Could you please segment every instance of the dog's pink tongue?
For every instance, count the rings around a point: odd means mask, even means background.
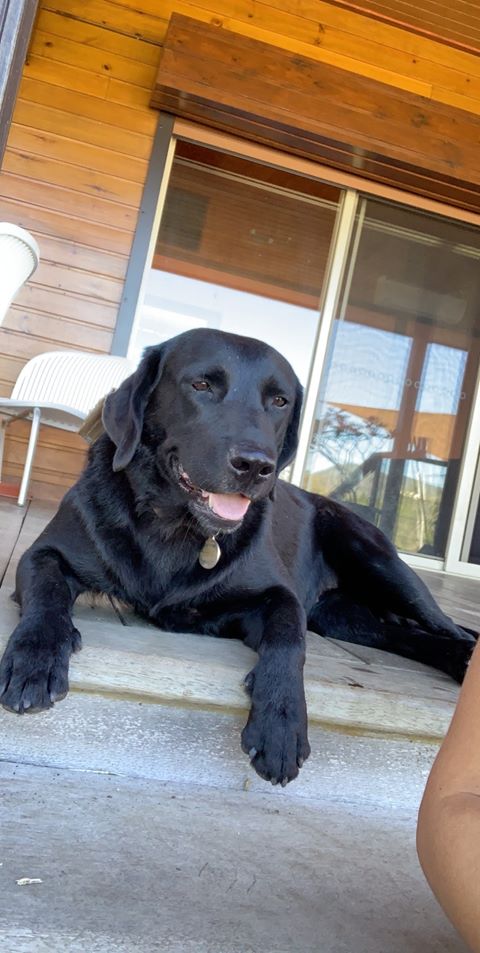
[[[234,521],[242,519],[247,511],[250,504],[250,500],[241,494],[223,494],[209,493],[209,506],[216,514],[222,518]]]

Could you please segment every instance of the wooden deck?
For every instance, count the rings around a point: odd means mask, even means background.
[[[93,604],[83,597],[75,607],[76,622],[82,633],[84,648],[71,662],[71,689],[167,704],[229,710],[246,709],[247,702],[242,685],[243,678],[254,662],[255,655],[240,642],[164,632],[139,620],[133,613],[128,613],[125,627],[108,604]],[[459,690],[448,677],[419,664],[371,649],[328,640],[312,634],[308,636],[306,689],[310,720],[322,724],[355,731],[386,733],[435,740],[442,738],[450,721]],[[0,648],[4,645],[18,618],[18,611],[9,596],[13,589],[15,569],[19,556],[37,536],[55,510],[51,504],[35,503],[22,510],[10,501],[0,500],[0,531],[2,542],[0,554]],[[422,576],[444,609],[459,622],[476,627],[479,583],[425,571]]]

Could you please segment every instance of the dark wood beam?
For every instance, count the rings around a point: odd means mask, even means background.
[[[2,161],[16,98],[38,4],[38,0],[0,0],[0,165]]]
[[[151,104],[163,110],[226,131],[369,178],[480,213],[480,117],[300,55],[174,13],[170,21]]]

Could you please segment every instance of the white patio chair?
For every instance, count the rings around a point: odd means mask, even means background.
[[[78,431],[89,413],[103,396],[120,385],[134,370],[132,363],[124,357],[108,355],[98,355],[77,351],[58,351],[44,353],[31,359],[20,372],[10,398],[0,398],[0,477],[3,454],[5,429],[13,419],[28,418],[32,420],[29,440],[18,500],[19,507],[25,504],[39,430],[40,423],[71,431]]]
[[[2,322],[15,295],[22,286],[34,272],[38,264],[40,255],[37,242],[30,233],[16,225],[5,222],[0,222],[0,322]]]

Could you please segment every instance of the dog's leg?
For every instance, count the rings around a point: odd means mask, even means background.
[[[247,690],[251,696],[251,709],[247,724],[242,734],[242,749],[249,754],[253,766],[259,775],[273,784],[280,783],[284,786],[298,775],[299,769],[310,753],[307,731],[307,717],[303,678],[305,655],[305,618],[303,610],[295,598],[283,588],[276,587],[264,595],[262,608],[256,611],[256,621],[246,642],[258,651],[259,657],[258,663],[246,679]]]
[[[16,594],[21,610],[21,620],[8,641],[0,666],[0,702],[6,709],[19,713],[50,708],[55,701],[64,698],[68,690],[68,668],[70,655],[81,647],[81,638],[71,619],[71,608],[81,588],[62,564],[62,557],[53,550],[43,549],[39,550],[34,547],[22,557],[17,571]]]
[[[381,619],[374,615],[368,607],[354,602],[345,594],[337,590],[331,590],[323,595],[311,612],[308,619],[308,628],[321,635],[337,640],[366,646],[397,654],[402,656],[442,670],[457,681],[462,682],[475,642],[474,633],[459,629],[464,638],[454,638],[426,631],[415,623],[392,616],[386,619]]]
[[[461,671],[466,665],[475,641],[475,636],[458,626],[442,611],[423,582],[408,565],[401,560],[392,544],[378,529],[344,508],[338,507],[333,519],[322,520],[324,549],[327,559],[337,574],[340,592],[358,606],[358,616],[361,617],[362,607],[367,607],[377,619],[384,619],[386,623],[384,630],[393,651],[433,665],[459,680]],[[408,620],[402,636],[402,620]],[[395,617],[393,626],[387,624],[391,616]],[[403,636],[410,627],[410,634],[406,640]],[[425,646],[419,645],[425,636]],[[459,642],[457,648],[451,642]]]

